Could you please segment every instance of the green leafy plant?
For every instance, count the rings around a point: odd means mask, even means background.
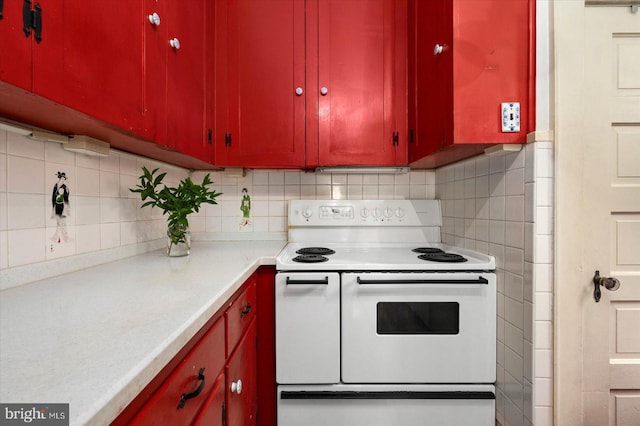
[[[166,186],[163,182],[166,172],[157,174],[158,168],[151,171],[142,166],[143,174],[139,178],[139,184],[134,188],[130,188],[130,192],[139,193],[143,202],[141,207],[150,206],[158,207],[163,211],[163,215],[168,215],[168,236],[171,244],[187,243],[186,232],[188,228],[188,215],[194,212],[198,212],[202,203],[217,204],[216,199],[221,193],[208,189],[209,185],[213,184],[209,174],[205,175],[201,184],[196,184],[188,177],[180,181],[177,187]]]

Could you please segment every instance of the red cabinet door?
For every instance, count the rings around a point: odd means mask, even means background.
[[[24,0],[4,0],[3,18],[0,22],[0,80],[27,90],[31,90],[32,84],[32,43],[35,43],[32,35],[26,36],[23,30],[23,10]]]
[[[213,22],[208,22],[213,5],[203,1],[153,0],[144,0],[143,16],[157,14],[160,20],[160,24],[152,24],[147,18],[144,27],[144,118],[145,134],[148,138],[182,153],[201,159],[209,163],[213,162],[213,147],[208,141],[208,128],[205,127],[207,111],[207,90],[214,90],[207,87],[207,60],[212,59],[207,55],[209,44],[207,26],[212,26]]]
[[[257,376],[256,363],[257,359],[256,344],[256,321],[254,320],[252,324],[248,329],[235,351],[229,359],[226,368],[227,385],[226,390],[227,412],[227,426],[239,426],[255,424],[256,420],[257,398]]]
[[[123,1],[107,0],[89,3],[76,0],[41,1],[43,29],[41,43],[35,43],[33,53],[33,92],[133,133],[141,133],[143,63],[142,58],[142,0]]]
[[[506,9],[500,0],[481,0],[470,2],[462,0],[432,1],[410,0],[411,65],[410,70],[410,118],[415,137],[409,153],[411,166],[435,168],[482,152],[488,145],[502,143],[524,143],[533,123],[527,122],[534,109],[532,60],[530,53],[530,42],[534,36],[529,0],[513,0]],[[520,132],[502,133],[500,107],[502,102],[519,102],[523,112]],[[433,52],[436,45],[442,46],[442,51]]]
[[[406,163],[406,90],[405,86],[406,54],[406,25],[401,18],[406,16],[406,2],[390,0],[320,0],[318,4],[318,74],[319,164],[324,165],[390,165]],[[396,132],[403,140],[403,149],[399,149],[393,137]],[[404,111],[403,117],[396,117]]]
[[[220,61],[218,82],[221,90],[219,107],[220,126],[216,134],[216,164],[223,166],[264,167],[303,167],[305,159],[305,102],[312,102],[305,80],[305,2],[300,0],[276,0],[270,1],[232,0],[223,5],[219,5],[218,20],[221,24],[217,32],[219,51],[218,56],[224,54]]]
[[[165,45],[168,51],[167,60],[166,95],[167,99],[166,132],[167,143],[179,151],[202,159],[212,161],[207,156],[208,149],[204,126],[205,120],[205,60],[206,10],[204,1],[191,1],[167,0],[167,23],[168,37]],[[179,46],[175,43],[173,47],[168,42],[178,40]]]
[[[409,0],[409,11],[412,29],[410,36],[411,85],[409,91],[410,101],[410,131],[414,136],[409,148],[409,160],[413,161],[443,148],[450,137],[450,127],[452,123],[452,83],[453,63],[451,29],[452,21],[446,11],[451,7],[451,1],[439,0],[427,2],[416,0]]]

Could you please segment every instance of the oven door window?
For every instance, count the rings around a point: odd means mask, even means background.
[[[381,335],[395,335],[436,334],[440,335],[444,334],[455,335],[459,333],[459,303],[455,302],[377,302],[377,333]]]

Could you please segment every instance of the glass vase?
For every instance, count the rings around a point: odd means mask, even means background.
[[[175,257],[188,256],[190,253],[190,246],[191,244],[189,226],[182,223],[178,223],[174,224],[169,224],[167,230],[167,255],[170,257]]]

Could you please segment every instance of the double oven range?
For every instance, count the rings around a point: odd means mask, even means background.
[[[495,425],[496,331],[496,290],[495,261],[493,257],[440,243],[441,213],[439,200],[294,200],[289,203],[289,242],[276,259],[276,366],[278,425]]]

